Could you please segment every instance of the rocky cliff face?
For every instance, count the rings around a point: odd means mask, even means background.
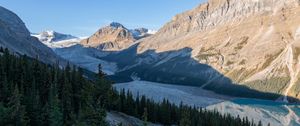
[[[149,50],[154,50],[158,53],[186,48],[190,48],[192,51],[191,57],[200,63],[207,64],[231,79],[236,83],[247,86],[256,90],[281,94],[300,98],[300,74],[300,18],[300,0],[209,0],[208,3],[205,3],[192,10],[177,15],[154,35],[141,41],[137,48],[139,55]]]
[[[23,22],[22,21],[17,15],[10,11],[2,7],[0,7],[0,46],[6,48],[7,48],[11,51],[17,54],[26,55],[34,58],[39,57],[40,60],[44,62],[53,64],[60,60],[62,61],[52,50],[41,43],[37,38],[33,37],[30,36],[30,33]]]
[[[100,49],[98,50],[113,51],[118,51],[127,48],[135,42],[137,40],[148,36],[151,34],[148,34],[148,30],[144,28],[131,30],[129,29],[128,29],[121,24],[119,23],[114,22],[109,25],[105,27],[98,30],[95,34],[88,38],[81,41],[81,44],[87,47],[92,47]]]

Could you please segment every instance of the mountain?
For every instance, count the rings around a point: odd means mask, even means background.
[[[33,36],[37,38],[44,44],[51,48],[60,48],[69,47],[74,45],[79,44],[82,39],[85,39],[85,37],[80,38],[78,37],[73,36],[68,34],[64,34],[53,31],[46,31],[36,34],[30,34]]]
[[[37,38],[30,36],[30,33],[26,27],[24,23],[17,15],[10,11],[0,6],[0,46],[8,49],[16,54],[24,55],[24,54],[33,58],[34,58],[38,57],[41,61],[52,64],[57,62],[58,61],[64,62],[63,61],[63,60],[54,53],[51,49],[39,42]]]
[[[31,36],[37,37],[40,41],[45,42],[55,42],[65,40],[72,39],[76,39],[77,37],[71,35],[59,33],[54,31],[44,31],[38,34],[34,34]]]
[[[299,0],[249,0],[245,1],[235,0],[211,0],[193,9],[177,15],[169,22],[165,25],[155,34],[139,41],[127,49],[116,54],[110,55],[103,59],[113,62],[117,62],[120,70],[118,75],[123,77],[134,73],[146,80],[184,84],[195,85],[221,93],[236,95],[250,95],[242,91],[234,93],[242,88],[253,91],[262,92],[300,98],[299,76],[300,66],[299,58],[300,46],[300,14]],[[284,97],[279,100],[287,101],[289,97]]]
[[[98,31],[88,38],[81,41],[81,44],[87,47],[92,47],[96,48],[100,50],[114,51],[118,51],[126,48],[133,44],[135,41],[145,37],[147,37],[151,35],[148,31],[150,30],[144,28],[129,30],[131,29],[128,29],[121,24],[116,22],[113,22],[109,24],[109,25],[102,28],[98,30]]]

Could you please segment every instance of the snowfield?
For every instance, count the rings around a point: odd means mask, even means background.
[[[79,66],[94,72],[98,72],[98,65],[101,64],[103,68],[102,67],[103,72],[107,74],[108,75],[112,75],[117,71],[117,67],[116,63],[114,63],[108,62],[100,59],[98,58],[107,55],[93,48],[87,48],[80,45],[76,45],[74,46],[63,48],[58,48],[54,49],[54,52],[58,55],[65,59],[70,61],[70,62],[74,63]]]
[[[82,38],[75,38],[73,39],[63,40],[55,42],[43,42],[44,44],[51,48],[55,50],[57,48],[64,48],[73,46],[80,43],[81,39]]]
[[[164,98],[169,100],[169,101],[178,105],[182,102],[183,104],[192,106],[205,107],[209,105],[210,105],[222,102],[226,99],[231,99],[228,97],[222,96],[209,91],[204,90],[200,88],[195,87],[185,86],[170,85],[157,83],[153,82],[143,81],[131,81],[133,82],[116,84],[112,85],[118,90],[123,90],[121,89],[130,90],[136,98],[137,94],[142,95],[148,96],[147,97],[152,99],[157,102],[162,102]]]

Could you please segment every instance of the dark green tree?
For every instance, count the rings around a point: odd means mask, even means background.
[[[143,121],[143,126],[147,126],[148,124],[148,115],[147,108],[144,108]]]
[[[192,125],[191,120],[190,113],[187,111],[183,110],[183,114],[182,112],[180,123],[179,126],[191,126]]]
[[[57,82],[56,79],[55,79],[54,84],[51,85],[49,97],[49,110],[48,114],[50,115],[48,115],[49,119],[48,117],[49,125],[52,126],[59,126],[63,125],[63,115],[61,109],[60,100],[59,102],[57,90],[55,85],[57,84],[55,82]]]
[[[19,90],[17,84],[14,89],[13,93],[9,100],[8,104],[9,114],[9,118],[11,121],[10,123],[17,126],[22,126],[27,125],[28,121],[28,117],[27,119],[26,114],[25,108],[21,103],[22,98],[22,94],[19,93]]]

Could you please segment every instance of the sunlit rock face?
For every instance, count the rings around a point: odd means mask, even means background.
[[[154,50],[158,53],[167,51],[178,50],[185,48],[192,48],[192,53],[191,57],[200,63],[207,64],[239,84],[245,85],[256,90],[281,94],[299,98],[300,88],[299,74],[300,68],[300,39],[299,34],[300,22],[300,13],[299,0],[210,0],[206,3],[202,4],[191,10],[177,15],[169,22],[159,30],[156,34],[142,40],[137,47],[138,53],[141,54],[148,50]]]
[[[113,22],[109,24],[109,25],[102,28],[98,30],[98,31],[88,38],[81,41],[81,44],[87,47],[92,47],[100,49],[98,50],[111,51],[119,51],[127,48],[135,42],[135,41],[151,35],[152,34],[148,33],[148,29],[143,28],[137,29],[132,29],[134,30],[128,29],[121,24],[116,22]]]

